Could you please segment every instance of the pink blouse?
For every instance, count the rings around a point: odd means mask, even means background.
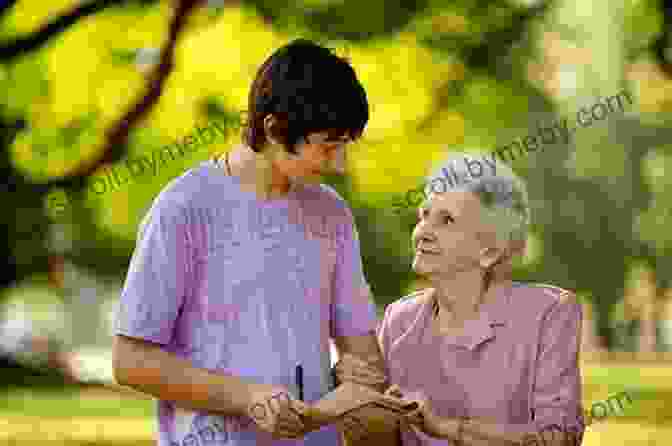
[[[555,424],[582,438],[584,427],[581,404],[581,380],[579,370],[579,357],[582,309],[572,293],[549,285],[529,284],[507,281],[489,289],[486,303],[480,307],[480,318],[466,322],[463,335],[456,337],[441,336],[431,331],[432,309],[432,289],[425,289],[398,300],[387,307],[378,331],[378,335],[391,382],[407,392],[420,391],[426,395],[436,414],[443,417],[466,416],[500,424],[508,431],[540,433]],[[433,439],[423,434],[405,431],[402,436],[404,445],[442,445],[453,444],[448,440]],[[554,439],[561,435],[559,429],[555,428]]]

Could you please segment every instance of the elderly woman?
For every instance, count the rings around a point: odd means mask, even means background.
[[[378,334],[391,386],[386,393],[403,399],[420,401],[420,408],[407,416],[408,424],[399,438],[403,445],[577,445],[581,443],[584,427],[581,406],[579,362],[581,307],[571,292],[549,285],[515,282],[511,280],[512,261],[524,251],[529,221],[529,210],[524,183],[504,164],[484,155],[463,154],[451,157],[427,182],[428,196],[418,210],[418,222],[412,234],[414,252],[413,269],[432,285],[400,299],[387,307]],[[350,370],[338,370],[343,375],[356,375],[365,382],[366,369],[357,370],[349,363]]]

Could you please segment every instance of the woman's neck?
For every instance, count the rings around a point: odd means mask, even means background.
[[[461,272],[456,276],[448,278],[443,278],[439,280],[432,280],[432,284],[434,289],[433,298],[438,307],[439,313],[452,322],[461,322],[475,317],[479,310],[480,306],[484,301],[486,291],[482,272],[477,270],[468,272]]]

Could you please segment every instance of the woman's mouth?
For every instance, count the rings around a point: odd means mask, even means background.
[[[416,255],[422,254],[423,255],[437,255],[440,253],[436,251],[423,248],[417,248],[416,251]]]

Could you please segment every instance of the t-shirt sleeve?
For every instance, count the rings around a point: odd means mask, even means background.
[[[376,331],[377,319],[376,309],[370,288],[364,276],[360,252],[360,246],[357,232],[351,212],[346,207],[347,215],[339,233],[337,247],[337,257],[333,280],[333,296],[331,337],[365,335]]]
[[[581,379],[579,369],[579,356],[581,340],[582,307],[566,292],[566,298],[562,298],[550,309],[542,328],[535,382],[532,399],[535,427],[542,431],[556,425],[573,432],[580,439],[585,428],[581,407]]]
[[[188,289],[191,265],[186,233],[186,219],[182,210],[159,199],[152,207],[141,223],[135,250],[132,257],[120,299],[114,333],[166,345],[171,341],[174,328]]]

